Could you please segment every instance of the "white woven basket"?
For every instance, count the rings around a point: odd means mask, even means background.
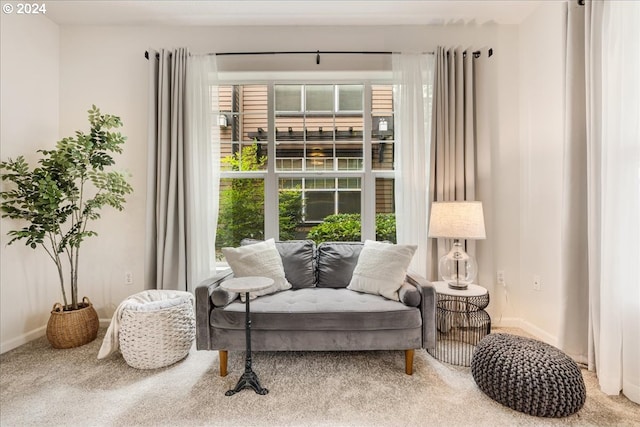
[[[177,298],[174,305],[149,311],[134,310],[125,308],[122,313],[119,335],[119,342],[120,350],[127,364],[137,369],[154,369],[170,365],[186,357],[189,352],[195,337],[195,320],[192,301],[186,298]]]

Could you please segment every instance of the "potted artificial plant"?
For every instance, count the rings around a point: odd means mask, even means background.
[[[58,141],[54,150],[38,150],[41,156],[36,167],[32,169],[23,156],[1,162],[2,181],[11,183],[0,191],[2,216],[22,222],[22,227],[8,232],[11,238],[8,245],[22,239],[32,249],[43,248],[56,266],[63,302],[54,305],[47,327],[47,337],[54,348],[68,348],[83,345],[95,339],[98,331],[98,316],[88,298],[78,299],[78,273],[80,248],[84,239],[97,234],[89,229],[90,222],[99,218],[101,208],[107,205],[122,211],[125,201],[125,195],[131,193],[132,189],[123,173],[108,169],[115,163],[111,153],[121,153],[126,138],[116,130],[123,125],[119,117],[104,114],[94,105],[88,112],[91,129],[88,134],[78,131],[75,135]]]

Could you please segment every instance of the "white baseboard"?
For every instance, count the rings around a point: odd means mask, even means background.
[[[41,337],[46,334],[46,325],[40,327],[16,337],[6,341],[0,342],[0,354],[1,354],[14,349],[33,340]],[[102,327],[108,327],[112,319],[99,319],[99,325]]]
[[[493,326],[500,327],[513,327],[518,328],[540,340],[554,346],[558,347],[558,338],[554,336],[534,325],[520,318],[503,318],[498,322],[491,323]]]
[[[4,353],[45,335],[46,331],[46,325],[20,335],[12,339],[0,343],[0,353]]]

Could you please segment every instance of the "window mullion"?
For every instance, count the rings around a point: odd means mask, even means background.
[[[265,234],[265,239],[273,238],[279,241],[279,200],[277,176],[275,172],[276,164],[275,131],[275,108],[274,103],[275,95],[275,91],[273,83],[268,83],[267,107],[268,151],[267,173],[265,179],[264,205],[265,216],[264,220]]]
[[[361,186],[361,200],[362,240],[376,240],[375,219],[376,206],[375,193],[375,178],[372,173],[372,143],[371,138],[372,120],[371,116],[372,106],[372,95],[371,97],[372,87],[368,81],[364,86],[364,94],[363,117],[364,122],[363,137],[363,148],[364,174]]]

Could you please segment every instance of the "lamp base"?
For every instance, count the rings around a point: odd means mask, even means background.
[[[448,282],[448,286],[450,289],[461,290],[465,290],[468,288],[468,284],[466,283],[460,283],[452,282]]]
[[[477,266],[474,257],[465,252],[459,240],[455,240],[449,252],[440,259],[438,270],[442,280],[448,283],[448,287],[452,289],[464,290],[468,288],[468,284],[472,283],[477,274]]]

